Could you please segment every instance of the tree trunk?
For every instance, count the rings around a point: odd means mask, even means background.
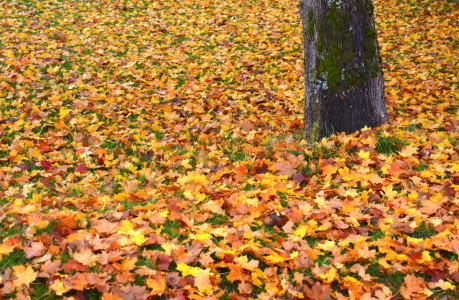
[[[305,99],[304,128],[306,133],[310,138],[317,139],[335,132],[341,132],[352,133],[365,127],[375,127],[387,122],[387,115],[382,72],[374,20],[373,4],[371,0],[301,0],[300,11],[303,23],[304,50],[305,64]]]

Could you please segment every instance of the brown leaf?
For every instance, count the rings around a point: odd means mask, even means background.
[[[29,259],[33,257],[42,256],[45,252],[46,248],[43,244],[42,242],[33,242],[29,245],[31,246],[25,246],[24,248],[25,256],[28,260]]]
[[[311,176],[306,175],[303,173],[296,173],[293,177],[292,179],[294,182],[299,184],[299,183],[307,181],[311,179]]]
[[[273,213],[269,214],[270,219],[271,219],[266,225],[271,227],[274,226],[281,227],[285,225],[289,219],[284,215],[282,214]]]
[[[295,171],[291,165],[288,161],[282,161],[277,163],[271,167],[272,169],[276,170],[278,175],[284,175],[291,176],[293,175]]]

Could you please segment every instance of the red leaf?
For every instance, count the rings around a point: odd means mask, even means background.
[[[82,174],[86,173],[88,170],[86,168],[86,164],[84,163],[82,164],[81,164],[76,168],[76,172],[77,171]]]
[[[48,161],[42,161],[40,162],[42,167],[47,171],[50,169],[51,165]]]
[[[168,270],[170,262],[171,262],[171,258],[167,255],[160,255],[159,258],[160,270]]]
[[[48,146],[48,144],[44,141],[41,140],[37,143],[39,144],[38,148],[39,150],[44,152],[48,152],[52,150],[52,148]]]
[[[84,271],[88,268],[86,267],[74,259],[69,259],[62,267],[63,270],[67,273],[69,273],[73,271]]]

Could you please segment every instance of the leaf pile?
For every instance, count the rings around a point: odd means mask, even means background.
[[[2,1],[0,5],[0,299],[398,299],[454,298],[459,284],[459,88],[459,9],[457,1],[440,0],[409,1],[379,0],[375,4],[391,124],[351,135],[335,135],[314,144],[301,139],[303,88],[302,36],[296,0],[231,1],[201,0],[180,1],[104,0],[96,1],[50,0],[42,1]]]

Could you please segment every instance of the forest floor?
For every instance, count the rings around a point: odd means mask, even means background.
[[[458,299],[459,278],[459,3],[446,0],[403,1],[377,0],[375,4],[390,124],[349,135],[334,135],[315,143],[302,139],[303,69],[301,26],[297,0],[217,0],[161,1],[121,0],[113,1],[42,0],[38,1],[0,1],[0,299],[331,299]]]

